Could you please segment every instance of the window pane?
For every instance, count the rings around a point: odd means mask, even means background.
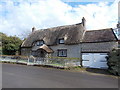
[[[59,56],[62,56],[62,51],[59,51]]]
[[[44,44],[43,41],[38,42],[41,44],[39,45],[43,45]]]
[[[58,56],[60,56],[63,57],[61,56],[66,57],[67,55],[67,50],[65,49],[60,49],[62,50],[58,50]]]
[[[61,44],[64,44],[64,39],[59,39],[59,43]]]
[[[63,56],[66,56],[66,50],[63,51]]]
[[[37,41],[37,46],[40,46],[44,44],[44,41]]]
[[[60,40],[60,43],[64,43],[64,40]]]
[[[39,40],[37,43],[37,46],[39,46]]]

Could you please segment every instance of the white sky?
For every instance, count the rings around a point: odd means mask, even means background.
[[[9,0],[5,1],[4,0],[0,1],[0,17],[2,21],[0,23],[0,32],[3,32],[7,34],[8,35],[16,35],[22,37],[22,35],[28,32],[31,32],[31,28],[35,25],[36,29],[41,29],[46,28],[59,26],[64,25],[69,25],[79,23],[81,22],[82,17],[85,17],[86,21],[87,29],[89,30],[105,28],[115,28],[117,23],[118,23],[118,2],[119,0],[114,1],[113,3],[109,4],[109,2],[90,3],[86,4],[80,4],[80,2],[74,7],[60,0],[37,0],[33,2],[30,3],[31,0],[26,0],[28,1],[23,0],[19,0],[19,2],[16,1],[18,0]]]

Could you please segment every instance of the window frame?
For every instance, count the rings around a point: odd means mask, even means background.
[[[41,46],[45,43],[43,42],[45,41],[41,40],[36,42],[37,46]]]
[[[64,38],[60,38],[59,40],[59,44],[64,44],[65,42],[64,43]]]
[[[43,40],[39,40],[32,43],[34,44],[31,45],[36,46],[43,46],[41,45],[45,44]]]
[[[60,57],[67,57],[67,49],[58,49],[57,52],[57,56]],[[61,53],[61,54],[60,55],[60,53]]]

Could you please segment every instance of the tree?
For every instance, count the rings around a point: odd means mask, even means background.
[[[18,52],[20,49],[20,45],[22,44],[22,40],[19,38],[15,36],[7,36],[6,34],[2,33],[0,33],[0,37],[1,35],[0,39],[2,43],[2,54],[9,55],[15,55],[17,50]]]
[[[115,75],[119,75],[120,77],[120,49],[115,49],[110,52],[108,58],[107,56],[108,62],[109,63],[107,63],[109,67],[108,70],[109,72]]]

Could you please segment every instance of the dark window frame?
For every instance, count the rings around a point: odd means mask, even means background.
[[[59,44],[64,44],[64,38],[62,38],[60,39],[59,40]],[[63,42],[60,41],[62,40]]]
[[[45,41],[41,40],[36,42],[37,46],[41,46],[45,43],[43,42]],[[38,45],[38,43],[39,43],[39,44]]]
[[[58,49],[57,52],[57,56],[60,57],[67,57],[67,49]],[[62,53],[61,55],[59,54]],[[64,54],[64,55],[63,56],[63,54]]]
[[[33,42],[32,46],[41,46],[46,43],[42,40],[38,40],[38,41]],[[42,44],[39,43],[43,42],[42,43]]]
[[[41,45],[45,44],[44,40],[36,40],[38,41],[34,41],[32,44],[32,46],[43,46]],[[43,42],[43,44],[40,44],[40,42]],[[38,43],[39,43],[39,44],[38,45]]]

